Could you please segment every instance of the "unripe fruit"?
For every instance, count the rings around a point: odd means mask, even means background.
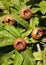
[[[22,38],[17,38],[14,42],[14,48],[19,51],[24,50],[26,46],[26,43],[24,39]]]
[[[32,13],[30,9],[28,8],[22,8],[20,11],[20,17],[24,19],[30,19],[28,18],[32,17]]]
[[[9,23],[7,24],[12,25],[16,22],[15,21],[11,16],[12,15],[6,15],[4,18],[4,23]]]
[[[39,27],[35,27],[32,32],[31,34],[32,38],[36,39],[40,39],[42,37],[43,33],[42,29]]]

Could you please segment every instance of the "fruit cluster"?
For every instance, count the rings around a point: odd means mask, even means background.
[[[26,45],[26,41],[25,43],[24,39],[20,38],[17,38],[14,43],[14,48],[20,51],[24,49],[25,49]],[[33,15],[31,10],[30,9],[26,7],[27,8],[22,8],[20,11],[20,17],[26,20],[27,20],[33,16],[31,15]],[[32,37],[33,38],[37,40],[41,38],[43,34],[43,30],[39,27],[35,27],[32,31],[31,35]],[[11,17],[11,14],[7,15],[4,17],[4,23],[8,23],[10,25],[14,25],[16,21]]]
[[[43,6],[46,6],[46,1],[44,0],[0,0],[0,44],[1,42],[0,47],[0,65],[45,65],[46,63],[46,62],[44,64],[44,61],[46,61],[46,55],[45,56],[46,52],[46,43],[45,45],[46,41],[46,7]],[[43,52],[43,57],[42,55]]]

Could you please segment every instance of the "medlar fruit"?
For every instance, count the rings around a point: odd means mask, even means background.
[[[14,43],[14,48],[19,51],[24,50],[26,46],[26,43],[24,39],[22,38],[17,38]]]
[[[32,38],[36,39],[40,39],[42,37],[43,33],[42,29],[39,27],[35,27],[32,32],[31,34]]]
[[[7,24],[12,25],[16,22],[15,21],[11,16],[12,15],[6,15],[4,18],[4,23],[9,23]]]
[[[24,19],[29,19],[32,15],[32,11],[28,8],[22,8],[20,11],[20,17]]]

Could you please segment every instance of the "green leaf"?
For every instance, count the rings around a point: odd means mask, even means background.
[[[21,28],[18,27],[16,28],[17,30],[20,34],[21,35],[24,31],[25,33],[25,29],[23,29],[20,27]]]
[[[24,60],[22,65],[36,65],[36,62],[34,57],[32,53],[30,52],[32,51],[27,50],[23,52],[22,53]]]
[[[40,9],[40,11],[43,13],[41,14],[45,14],[46,12],[46,1],[42,0],[44,1],[42,1],[39,3]]]
[[[3,65],[8,65],[13,63],[14,62],[10,59],[13,54],[13,51],[10,52],[5,54],[1,57],[0,64]]]
[[[5,9],[4,5],[3,4],[1,0],[0,2],[0,9]]]
[[[29,26],[28,21],[26,21],[19,17],[16,13],[15,11],[12,15],[15,20],[20,24],[27,29],[29,29]]]
[[[36,40],[31,37],[30,39],[31,43],[37,43],[39,41],[37,40]]]
[[[38,12],[40,8],[38,8],[32,7],[31,11],[32,9],[32,13],[34,13]]]
[[[5,28],[8,32],[9,30],[9,34],[10,32],[13,36],[17,38],[18,37],[20,37],[20,35],[15,27],[13,26],[6,25]]]
[[[39,20],[36,16],[35,18],[31,18],[30,21],[30,28],[35,28],[33,27],[38,26],[39,22]]]
[[[42,51],[37,51],[39,52],[34,52],[33,54],[35,58],[35,60],[43,60]]]
[[[29,44],[33,43],[31,42],[29,37],[25,37],[24,39],[25,39],[27,44],[31,43]]]
[[[7,31],[4,29],[5,28],[0,26],[0,44],[1,42],[0,47],[1,47],[9,45],[12,45],[15,39],[15,37]]]
[[[10,1],[11,5],[12,5],[18,10],[20,10],[21,6],[20,7],[21,4],[19,0],[12,0]]]
[[[8,59],[9,60],[5,60],[2,64],[3,65],[8,65],[13,64],[13,61]]]
[[[10,6],[9,8],[10,4],[8,1],[9,0],[2,0],[2,2],[4,6],[6,9],[6,11],[7,9],[9,13],[10,11]]]
[[[4,19],[4,16],[0,16],[0,21],[1,23]]]
[[[21,35],[23,38],[28,36],[31,32],[33,30],[28,30],[25,32],[21,34],[23,35]]]
[[[4,37],[4,35],[1,39],[0,37],[0,44],[1,42],[0,47],[11,45],[13,45],[14,39],[13,39],[9,37]]]
[[[15,54],[14,61],[14,65],[21,65],[23,61],[22,55],[16,50],[15,49]]]
[[[44,45],[43,56],[43,65],[46,65],[46,44]]]
[[[44,39],[43,37],[41,41],[44,43],[46,43],[46,37],[44,37]]]

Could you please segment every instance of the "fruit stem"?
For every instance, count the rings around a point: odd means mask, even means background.
[[[41,51],[40,44],[35,45],[37,46],[37,50],[40,51]]]

